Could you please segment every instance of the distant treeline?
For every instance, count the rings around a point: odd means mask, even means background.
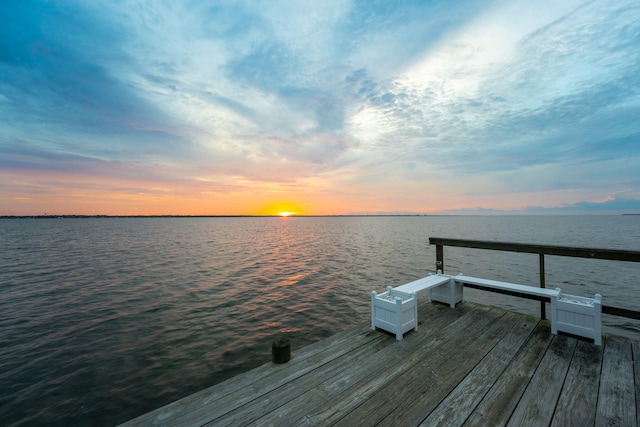
[[[0,219],[40,219],[71,218],[182,218],[215,217],[255,217],[251,215],[68,215],[0,215]]]
[[[282,217],[279,215],[68,215],[0,215],[0,219],[39,219],[72,218],[237,218]],[[353,215],[291,215],[286,217],[390,217],[413,216],[428,216],[424,214],[355,214]],[[447,216],[449,215],[427,215],[429,216]]]

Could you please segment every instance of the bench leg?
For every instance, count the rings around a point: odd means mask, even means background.
[[[396,339],[398,340],[402,340],[403,336],[403,334],[401,328],[402,324],[401,319],[401,307],[400,302],[401,301],[397,300],[396,309]]]
[[[552,313],[551,318],[551,330],[552,334],[557,335],[558,331],[557,307],[557,301],[558,297],[557,295],[551,299],[551,309]],[[561,288],[557,288],[559,292],[559,290]]]
[[[372,291],[371,296],[371,328],[372,330],[376,330],[375,320],[376,318],[376,306],[375,301],[377,293],[374,291]]]

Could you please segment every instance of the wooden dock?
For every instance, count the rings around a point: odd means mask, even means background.
[[[401,426],[487,426],[510,425],[555,426],[635,426],[639,424],[640,396],[640,341],[605,334],[602,347],[574,337],[552,335],[547,321],[497,308],[466,302],[452,309],[442,304],[428,302],[421,296],[419,306],[419,331],[406,333],[402,342],[382,331],[371,331],[368,323],[342,332],[301,349],[293,348],[292,360],[284,365],[266,364],[125,423],[126,426],[168,425],[175,426],[233,425],[352,426],[386,425]]]

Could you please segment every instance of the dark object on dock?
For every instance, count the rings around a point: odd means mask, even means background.
[[[278,364],[282,364],[288,362],[291,358],[291,347],[289,339],[283,337],[273,342],[272,347],[272,359],[273,363]]]

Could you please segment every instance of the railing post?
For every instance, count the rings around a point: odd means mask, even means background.
[[[545,280],[545,271],[544,254],[540,252],[539,256],[540,274],[540,287],[544,289],[546,285]],[[546,319],[546,304],[543,300],[541,303],[541,319]]]
[[[439,269],[443,274],[444,272],[444,260],[443,245],[437,244],[436,247],[436,273]]]

